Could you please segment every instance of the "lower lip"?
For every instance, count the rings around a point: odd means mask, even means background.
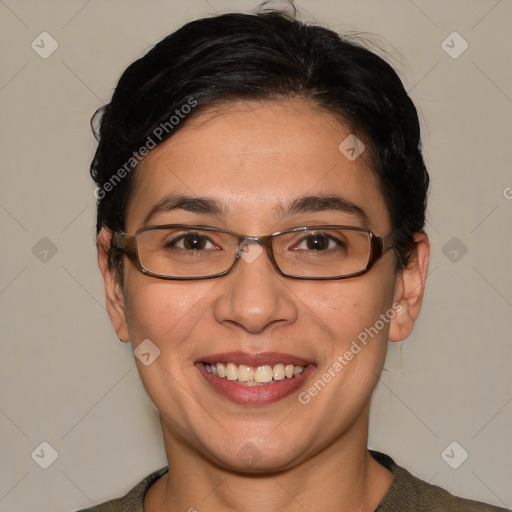
[[[248,386],[235,381],[231,381],[226,378],[218,377],[207,371],[202,363],[196,363],[195,365],[206,380],[212,387],[215,391],[238,404],[262,405],[276,402],[290,395],[297,390],[312,373],[314,370],[314,365],[310,365],[305,368],[303,373],[292,378],[286,378],[280,381],[273,381],[269,384]]]

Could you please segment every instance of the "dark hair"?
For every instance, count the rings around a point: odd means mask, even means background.
[[[98,147],[91,165],[91,174],[97,185],[97,231],[104,226],[113,231],[124,230],[125,214],[133,185],[133,171],[149,148],[169,138],[200,110],[222,103],[241,99],[266,101],[288,98],[302,98],[335,115],[365,142],[370,152],[374,172],[377,176],[388,208],[393,229],[398,229],[396,245],[399,269],[406,265],[414,248],[413,233],[423,231],[429,178],[421,152],[420,129],[416,110],[394,69],[380,57],[362,46],[318,25],[307,24],[286,13],[274,10],[257,14],[232,13],[192,21],[164,39],[126,69],[118,83],[110,103],[100,109],[92,122],[99,121]]]

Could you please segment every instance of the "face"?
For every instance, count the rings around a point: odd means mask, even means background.
[[[206,459],[226,467],[255,472],[289,468],[314,457],[328,445],[366,440],[369,401],[384,361],[388,337],[399,340],[409,334],[423,287],[421,273],[396,273],[394,251],[387,251],[365,275],[342,280],[318,281],[297,280],[279,275],[264,250],[252,261],[240,259],[229,274],[219,278],[194,281],[168,281],[144,275],[126,258],[124,262],[122,286],[100,261],[106,284],[108,309],[119,338],[131,340],[134,348],[148,338],[161,352],[148,367],[136,360],[145,389],[160,411],[166,441],[189,446]],[[191,224],[217,227],[255,236],[307,225],[347,225],[364,227],[383,237],[392,230],[385,202],[365,151],[352,162],[337,147],[351,132],[332,116],[297,100],[279,103],[233,103],[227,108],[191,119],[173,137],[153,150],[138,168],[133,192],[127,212],[126,231],[130,236],[146,225]],[[249,385],[208,373],[204,362],[249,366],[248,375],[257,367],[268,365],[279,373],[289,365],[305,368],[301,374],[274,382]],[[362,210],[319,207],[319,197],[338,197]],[[190,196],[192,200],[175,209],[169,200],[165,209],[154,207],[177,195]],[[207,198],[219,204],[218,210],[194,207],[194,198]],[[289,212],[289,204],[304,197],[315,197],[307,207]],[[104,229],[99,238],[109,238]]]

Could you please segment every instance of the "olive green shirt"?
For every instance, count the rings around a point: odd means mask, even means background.
[[[388,456],[379,452],[371,451],[372,456],[380,463],[392,472],[393,476],[391,485],[375,512],[507,512],[507,509],[493,506],[478,502],[457,497],[437,486],[429,484],[417,478],[403,468],[399,466]],[[166,473],[168,468],[164,467],[146,477],[122,498],[116,499],[78,512],[144,512],[144,496],[153,483]]]

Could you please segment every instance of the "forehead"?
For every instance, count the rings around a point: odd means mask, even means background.
[[[177,195],[210,197],[223,207],[219,214],[231,222],[230,227],[248,232],[248,228],[263,229],[265,223],[278,221],[287,212],[287,206],[301,197],[338,196],[362,209],[367,217],[367,227],[383,232],[389,229],[388,212],[376,177],[371,169],[370,153],[366,150],[356,159],[347,158],[347,153],[339,149],[341,143],[354,134],[336,118],[304,100],[289,100],[275,103],[246,102],[231,102],[193,116],[170,138],[151,151],[136,171],[134,189],[127,212],[127,230],[139,228],[153,207],[168,196]]]

